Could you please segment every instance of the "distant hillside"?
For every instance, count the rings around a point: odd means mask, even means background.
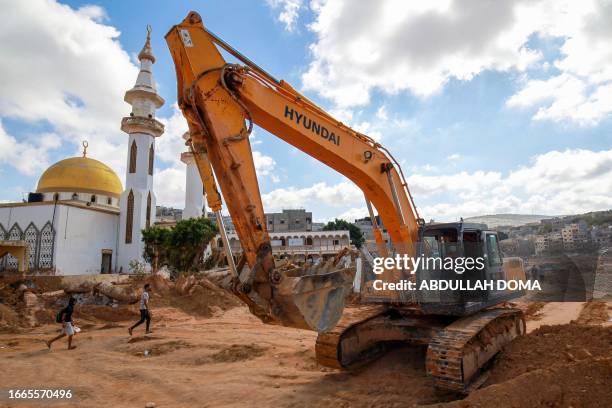
[[[464,218],[464,221],[469,222],[485,223],[489,227],[493,228],[501,226],[519,226],[531,223],[535,223],[539,222],[543,219],[554,218],[553,216],[541,215],[513,214],[494,214],[492,215],[487,215],[470,217]]]

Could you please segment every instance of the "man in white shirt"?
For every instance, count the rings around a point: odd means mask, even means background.
[[[133,326],[128,329],[129,334],[132,335],[132,330],[141,324],[146,321],[146,334],[151,333],[150,329],[151,315],[149,308],[149,302],[151,287],[148,283],[144,285],[144,290],[141,297],[140,304],[140,320],[133,325]]]

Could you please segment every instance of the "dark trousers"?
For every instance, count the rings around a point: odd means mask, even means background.
[[[149,331],[150,324],[151,318],[149,313],[147,309],[141,309],[140,312],[140,320],[132,326],[132,330],[144,322],[146,321],[146,331]]]

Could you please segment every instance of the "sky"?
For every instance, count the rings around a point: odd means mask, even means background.
[[[183,208],[186,166],[180,161],[186,124],[177,107],[174,68],[163,35],[192,9],[200,12],[205,26],[277,78],[285,80],[339,119],[384,144],[401,163],[421,217],[438,221],[485,214],[512,213],[552,215],[572,214],[612,208],[612,11],[611,0],[562,1],[534,0],[499,2],[483,0],[445,0],[425,2],[348,0],[140,1],[110,1],[0,0],[0,202],[20,201],[35,189],[39,176],[51,163],[80,154],[82,140],[89,141],[88,156],[105,162],[125,181],[128,136],[120,130],[120,121],[131,109],[123,100],[124,92],[133,86],[138,70],[137,55],[145,40],[147,23],[152,26],[152,46],[157,59],[153,69],[159,92],[166,102],[156,116],[167,128],[157,141],[154,183],[158,204]],[[326,221],[338,217],[350,220],[367,214],[362,194],[351,181],[258,127],[251,138],[265,211],[302,207],[313,212],[314,221]]]

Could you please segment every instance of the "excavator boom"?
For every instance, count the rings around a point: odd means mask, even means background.
[[[176,67],[178,103],[187,120],[191,137],[190,141],[212,210],[219,214],[221,201],[214,182],[214,174],[224,197],[242,246],[246,265],[238,264],[235,291],[250,307],[253,313],[268,322],[279,322],[284,325],[323,331],[331,329],[341,317],[346,292],[351,286],[351,271],[339,269],[324,273],[297,271],[286,272],[276,269],[266,223],[249,137],[254,123],[351,179],[364,193],[368,205],[376,208],[391,238],[396,254],[413,254],[419,231],[418,216],[399,165],[379,143],[341,123],[296,91],[287,83],[274,78],[206,29],[199,14],[191,12],[181,24],[172,27],[166,37]],[[244,65],[227,63],[218,47],[225,49],[239,59]],[[386,251],[379,228],[374,228],[381,250]],[[388,280],[399,280],[400,276],[391,270]]]

